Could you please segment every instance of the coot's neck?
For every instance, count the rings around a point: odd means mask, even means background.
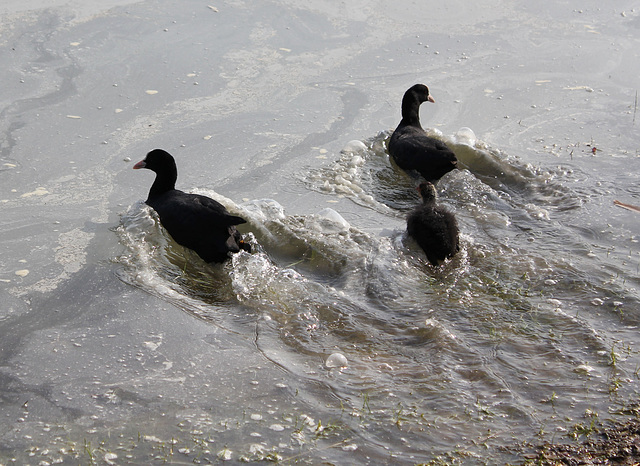
[[[422,199],[424,205],[435,205],[437,198],[437,194],[433,186],[427,186],[421,185],[419,188],[420,195]]]
[[[430,197],[426,196],[422,198],[423,204],[423,205],[430,206],[434,205],[436,204],[436,200],[435,197]]]
[[[403,97],[402,104],[402,120],[400,124],[407,126],[407,125],[421,127],[419,116],[419,110],[421,103],[414,94],[408,93]]]
[[[148,201],[167,192],[175,189],[175,185],[177,178],[177,169],[174,163],[171,167],[163,167],[163,171],[156,172],[156,177],[149,192]]]

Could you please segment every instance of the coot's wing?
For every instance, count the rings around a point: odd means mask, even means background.
[[[424,130],[412,126],[409,126],[396,130],[393,135],[389,143],[389,152],[399,167],[408,170],[414,169],[427,174],[431,171],[439,175],[432,178],[438,178],[455,167],[457,160],[455,155],[445,143],[435,138],[428,136]],[[433,177],[425,176],[426,180]]]

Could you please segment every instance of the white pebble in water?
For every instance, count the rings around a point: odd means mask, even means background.
[[[327,358],[324,365],[328,368],[343,367],[347,367],[348,363],[347,359],[343,354],[339,353],[333,353]]]

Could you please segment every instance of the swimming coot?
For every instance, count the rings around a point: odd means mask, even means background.
[[[405,92],[402,102],[402,119],[392,135],[388,144],[389,153],[397,165],[406,171],[415,170],[421,174],[426,180],[434,182],[457,166],[457,160],[455,155],[444,143],[437,139],[428,136],[420,124],[419,109],[422,102],[435,102],[429,93],[428,87],[423,84],[416,84]]]
[[[434,186],[431,182],[420,183],[418,189],[423,200],[423,204],[414,209],[407,217],[407,229],[408,235],[415,239],[418,244],[424,251],[430,263],[437,266],[447,258],[453,257],[459,251],[459,231],[456,219],[453,214],[443,207],[436,204],[437,193]]]
[[[149,152],[143,160],[134,165],[134,169],[146,168],[156,173],[156,178],[150,190],[146,203],[156,211],[163,226],[177,243],[195,251],[205,262],[222,262],[228,258],[230,254],[242,250],[250,251],[250,246],[242,241],[240,233],[236,230],[235,225],[246,223],[245,219],[230,214],[222,204],[206,196],[186,193],[175,189],[175,183],[177,179],[177,170],[174,158],[167,151],[156,149]]]

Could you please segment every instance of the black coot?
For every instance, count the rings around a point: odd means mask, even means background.
[[[453,214],[443,207],[436,204],[437,194],[432,182],[420,183],[418,188],[423,200],[423,204],[414,209],[407,217],[407,232],[419,245],[424,251],[430,263],[436,266],[446,259],[454,256],[459,251],[459,231],[456,219]]]
[[[388,147],[390,155],[398,166],[404,170],[416,170],[428,181],[436,181],[457,166],[457,160],[455,155],[444,143],[437,139],[428,136],[420,124],[419,111],[421,103],[427,101],[434,103],[434,99],[430,96],[428,87],[422,84],[416,84],[405,92],[402,102],[402,119],[390,139]]]
[[[234,226],[247,222],[240,217],[231,215],[222,204],[206,196],[186,193],[175,189],[175,183],[177,179],[177,170],[174,158],[167,151],[156,149],[148,153],[143,160],[134,165],[134,169],[146,168],[156,173],[156,178],[150,190],[146,203],[156,211],[163,226],[177,243],[195,251],[205,262],[223,262],[233,253],[243,250],[250,251],[250,246],[242,241],[240,234]]]

